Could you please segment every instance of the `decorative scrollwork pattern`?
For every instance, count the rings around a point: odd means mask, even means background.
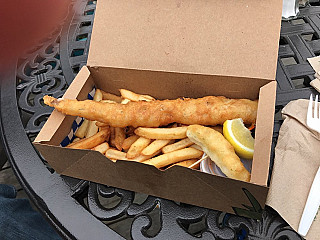
[[[28,55],[26,59],[20,64],[17,70],[17,88],[19,96],[18,103],[21,110],[31,115],[27,122],[25,129],[27,133],[35,133],[39,132],[45,121],[52,111],[53,110],[42,103],[42,97],[49,94],[58,97],[62,96],[67,86],[63,73],[61,69],[59,49],[59,37],[60,31],[55,31],[49,41],[48,41],[36,51]]]
[[[288,225],[276,212],[269,207],[267,207],[263,212],[261,221],[250,219],[245,218],[233,215],[229,215],[229,217],[226,221],[228,226],[237,231],[241,229],[245,229],[247,233],[247,237],[250,239],[273,239],[277,240],[281,239],[296,240],[303,240],[298,233],[297,233],[291,228]]]
[[[93,183],[89,183],[88,199],[88,203],[89,209],[93,215],[102,220],[113,220],[124,215],[127,209],[132,203],[134,196],[133,192],[106,186]],[[99,200],[99,195],[105,199],[112,198],[116,196],[120,197],[120,201],[114,206],[110,208],[105,208]]]

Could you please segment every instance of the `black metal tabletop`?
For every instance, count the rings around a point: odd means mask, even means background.
[[[80,69],[86,62],[95,10],[96,1],[84,0],[75,0],[70,6],[70,17],[47,38],[25,56],[15,63],[6,72],[1,73],[0,112],[2,139],[12,167],[21,184],[40,211],[61,235],[66,239],[184,239],[301,239],[275,211],[267,206],[263,212],[263,217],[260,221],[184,204],[85,181],[61,176],[52,169],[33,147],[31,143],[53,110],[43,104],[42,97],[48,94],[58,98],[62,96]],[[277,73],[276,79],[278,83],[275,113],[275,124],[272,148],[271,167],[273,162],[274,150],[281,122],[281,110],[289,101],[301,98],[309,98],[311,92],[315,93],[309,83],[313,79],[314,72],[306,59],[320,54],[320,0],[314,0],[304,8],[300,9],[301,13],[298,19],[282,23]]]

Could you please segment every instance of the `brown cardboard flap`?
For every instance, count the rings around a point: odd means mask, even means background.
[[[73,99],[84,100],[88,98],[88,93],[92,90],[94,85],[92,77],[89,70],[87,66],[83,66],[77,75],[77,78],[74,79],[72,83],[68,88],[63,97],[69,99]],[[82,89],[84,90],[86,91],[82,91]]]
[[[59,145],[65,136],[67,136],[70,131],[72,123],[76,118],[71,116],[66,116],[58,111],[54,110],[37,136],[34,142],[38,142],[49,143],[53,145]],[[93,88],[94,84],[90,72],[86,66],[83,66],[77,76],[69,87],[65,93],[63,97],[69,99],[74,99],[83,100],[87,99],[89,93]]]
[[[60,145],[61,141],[69,134],[71,127],[72,124],[76,117],[68,116],[66,116],[56,110],[54,110],[51,114],[46,123],[34,141],[35,143],[39,143],[39,142],[51,144],[56,146]]]
[[[52,167],[59,173],[60,173],[74,165],[77,161],[90,153],[95,152],[93,153],[102,155],[101,154],[97,152],[87,150],[71,149],[64,148],[56,146],[46,145],[48,144],[34,142],[33,144],[37,149],[50,163],[51,167]],[[67,149],[69,151],[64,151]]]
[[[210,1],[200,0],[161,0],[156,1],[142,0],[127,0],[123,1],[109,0],[98,1],[91,42],[88,61],[88,66],[100,66],[122,68],[205,74],[214,75],[247,77],[255,79],[259,78],[271,80],[275,79],[279,37],[280,33],[282,1],[276,0],[214,0]]]
[[[269,172],[270,156],[272,140],[273,133],[274,119],[274,109],[275,105],[277,82],[271,82],[261,88],[259,95],[258,113],[257,117],[255,135],[254,158],[252,165],[252,173],[250,182],[261,185],[267,185],[267,183]]]
[[[175,99],[181,97],[198,98],[211,95],[218,96],[225,96],[231,98],[246,98],[254,100],[258,99],[258,95],[260,87],[270,82],[266,80],[247,78],[194,74],[154,71],[149,70],[141,71],[134,69],[128,69],[104,67],[88,67],[95,81],[95,85],[99,88],[115,94],[119,94],[118,89],[123,88],[142,94],[147,94],[159,99]]]
[[[100,153],[92,150],[77,150],[46,145],[44,144],[34,143],[36,148],[40,151],[57,173],[78,178],[92,181],[103,184],[107,183],[112,186],[138,192],[148,192],[148,194],[165,198],[169,198],[173,200],[191,204],[195,204],[204,207],[217,209],[233,213],[233,207],[243,208],[243,204],[250,206],[252,204],[243,189],[247,190],[252,194],[263,208],[265,201],[268,189],[265,187],[200,172],[199,171],[178,166],[173,167],[165,171],[162,171],[152,166],[132,161],[121,161],[113,162]],[[225,190],[232,188],[232,191]]]

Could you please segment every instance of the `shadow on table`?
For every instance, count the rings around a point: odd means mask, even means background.
[[[3,147],[2,141],[0,141],[0,171],[4,165],[7,161],[7,157],[5,151]]]

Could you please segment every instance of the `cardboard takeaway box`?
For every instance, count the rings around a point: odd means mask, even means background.
[[[209,95],[221,95],[231,98],[259,99],[251,182],[247,183],[194,170],[181,167],[173,167],[165,171],[158,170],[154,167],[136,162],[122,161],[113,162],[98,152],[87,150],[75,150],[60,147],[60,143],[69,133],[75,117],[65,116],[57,111],[53,112],[33,144],[57,172],[61,174],[173,200],[204,207],[234,213],[234,209],[252,204],[252,198],[247,196],[249,191],[263,208],[268,190],[267,184],[273,127],[276,86],[275,78],[282,4],[279,0],[209,0],[163,0],[159,1],[137,0],[98,0],[87,66],[83,67],[65,94],[64,98],[84,100],[94,86],[117,95],[120,87],[140,93],[152,95],[158,99],[175,99],[181,97],[197,98]]]

